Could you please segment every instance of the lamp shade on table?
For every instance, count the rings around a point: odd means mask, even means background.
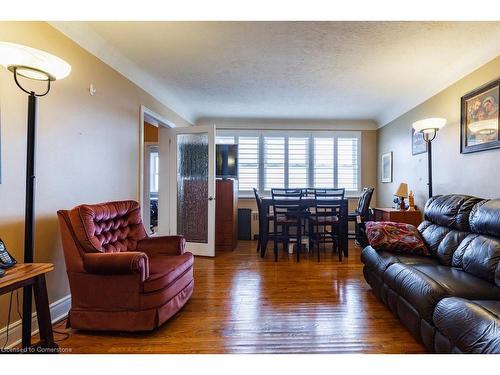
[[[398,188],[394,194],[395,196],[400,197],[407,198],[408,196],[408,185],[405,183],[400,183],[399,187]]]

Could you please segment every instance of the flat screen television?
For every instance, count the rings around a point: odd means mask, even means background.
[[[216,144],[216,176],[219,178],[238,178],[238,145],[232,144]]]

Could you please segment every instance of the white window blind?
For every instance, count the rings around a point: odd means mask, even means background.
[[[272,188],[281,188],[285,187],[285,137],[274,137],[264,136],[264,190],[268,191]]]
[[[361,187],[360,172],[360,161],[361,133],[357,131],[348,132],[342,131],[311,131],[307,132],[289,131],[245,130],[224,130],[218,131],[216,142],[228,144],[237,143],[238,149],[239,188],[242,196],[251,196],[254,186],[261,194],[268,193],[272,188],[343,187],[349,194],[358,193]]]
[[[334,187],[334,137],[314,137],[314,187],[330,188]]]
[[[238,139],[238,167],[239,191],[251,191],[254,187],[258,189],[259,183],[259,137],[248,137],[240,136]]]
[[[309,151],[309,137],[288,137],[288,187],[293,188],[304,188],[308,187]]]
[[[358,152],[359,154],[358,145],[358,138],[352,137],[340,137],[337,139],[338,169],[338,186],[343,187],[348,191],[359,191],[359,186],[358,177],[359,173]]]

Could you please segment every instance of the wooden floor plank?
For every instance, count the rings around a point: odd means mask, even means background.
[[[101,333],[70,330],[69,338],[59,343],[62,348],[70,348],[72,353],[420,353],[425,352],[424,347],[410,336],[406,329],[372,293],[362,274],[362,264],[359,259],[361,250],[350,243],[350,256],[340,263],[336,255],[328,251],[322,254],[322,261],[317,264],[315,257],[304,254],[299,264],[293,256],[282,251],[278,262],[273,261],[272,250],[262,260],[255,251],[256,243],[251,241],[239,241],[238,249],[233,252],[221,252],[213,259],[196,257],[195,262],[195,290],[191,299],[177,315],[154,332],[142,333]]]

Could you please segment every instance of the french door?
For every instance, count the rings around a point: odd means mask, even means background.
[[[215,256],[215,125],[210,125],[178,128],[160,128],[160,175],[161,179],[159,193],[160,210],[166,210],[167,215],[162,216],[164,220],[160,220],[159,227],[159,234],[183,235],[187,241],[187,250],[196,255]],[[165,163],[161,163],[162,155],[169,155]]]

